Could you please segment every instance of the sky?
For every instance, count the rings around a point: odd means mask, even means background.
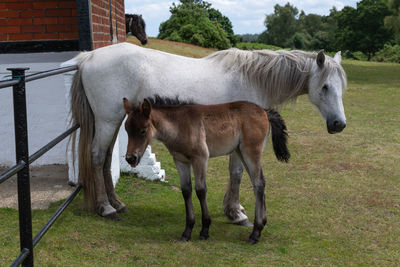
[[[299,10],[299,13],[302,9],[306,14],[312,13],[322,15],[329,15],[330,9],[334,6],[339,10],[346,6],[356,7],[357,0],[288,0],[205,0],[212,4],[213,8],[218,9],[221,13],[229,18],[232,23],[235,34],[256,33],[261,33],[267,28],[263,25],[266,15],[274,13],[274,6],[277,4],[283,6],[288,2]],[[180,1],[156,0],[125,0],[125,13],[138,14],[142,14],[146,24],[146,31],[148,36],[153,37],[157,37],[160,23],[169,19],[170,15],[169,8],[174,1],[177,5]]]

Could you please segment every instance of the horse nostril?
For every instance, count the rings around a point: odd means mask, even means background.
[[[135,156],[129,156],[131,157],[126,157],[126,161],[130,164],[135,164],[137,160],[137,157]]]

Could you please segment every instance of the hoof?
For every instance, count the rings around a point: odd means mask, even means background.
[[[182,236],[181,239],[182,242],[186,242],[190,241],[190,236],[189,238],[184,236]]]
[[[128,213],[131,211],[125,207],[124,207],[122,208],[118,210],[117,209],[117,213]]]
[[[248,242],[249,242],[250,245],[254,245],[259,242],[258,241],[258,240],[250,238]]]
[[[200,234],[200,240],[207,240],[209,237],[208,233],[207,235],[204,235]]]
[[[118,221],[122,220],[123,219],[115,212],[107,215],[102,216],[104,217],[111,220]]]
[[[253,224],[247,219],[237,222],[234,222],[234,224],[241,226],[249,227],[253,227]]]

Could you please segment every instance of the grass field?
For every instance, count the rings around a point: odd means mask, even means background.
[[[198,202],[194,195],[196,222],[191,242],[185,243],[178,242],[185,223],[184,203],[179,189],[179,179],[171,158],[165,148],[159,143],[153,143],[153,149],[167,174],[168,183],[149,182],[133,177],[123,176],[117,186],[117,192],[132,212],[123,215],[124,221],[113,222],[87,212],[82,208],[81,196],[76,199],[45,236],[35,249],[35,261],[38,266],[204,266],[399,266],[400,260],[400,64],[391,64],[349,61],[342,62],[348,76],[348,90],[343,98],[347,117],[347,127],[341,134],[328,135],[323,121],[306,97],[300,97],[296,103],[283,107],[281,111],[289,130],[289,147],[293,156],[289,164],[278,163],[269,144],[263,156],[263,169],[267,180],[266,193],[268,223],[258,244],[253,246],[246,244],[251,228],[237,226],[230,224],[223,214],[222,201],[228,177],[228,158],[224,157],[210,160],[208,172],[208,201],[212,222],[209,241],[199,241],[201,215]],[[0,209],[0,265],[8,266],[18,254],[18,216],[16,210]],[[193,46],[151,39],[148,47],[186,55],[200,57],[213,51]],[[241,202],[251,219],[254,215],[254,198],[249,180],[245,174],[241,188]],[[35,234],[61,203],[55,203],[49,210],[33,212]]]

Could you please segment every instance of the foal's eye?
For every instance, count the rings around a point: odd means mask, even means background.
[[[328,87],[329,86],[325,85],[322,87],[322,91],[327,92],[328,91]]]
[[[142,129],[140,132],[141,137],[142,136],[145,136],[147,132],[147,129]]]

